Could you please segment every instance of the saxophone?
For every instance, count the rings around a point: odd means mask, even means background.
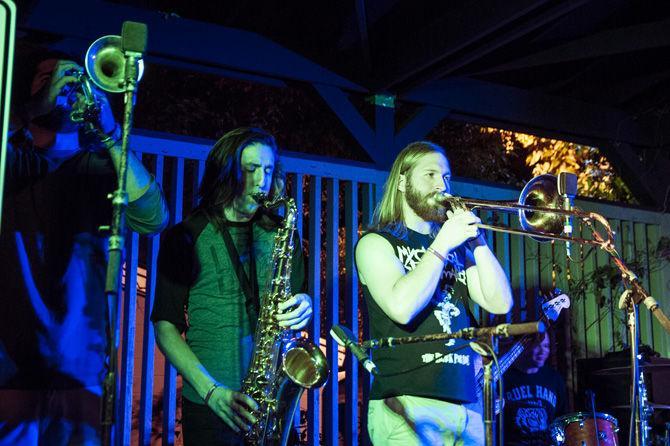
[[[279,313],[278,304],[291,297],[290,281],[292,252],[294,248],[294,238],[297,210],[294,200],[283,196],[270,201],[265,195],[259,194],[253,197],[264,207],[270,209],[285,205],[286,215],[276,234],[272,254],[272,274],[268,285],[260,300],[259,314],[255,336],[255,345],[249,370],[242,383],[242,392],[255,400],[260,407],[253,414],[257,420],[245,434],[245,444],[250,445],[283,446],[287,444],[295,411],[304,390],[321,387],[326,382],[329,372],[327,360],[321,350],[304,338],[294,336],[293,331],[279,326],[274,316]]]

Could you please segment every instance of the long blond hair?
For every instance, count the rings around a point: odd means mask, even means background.
[[[392,166],[384,187],[384,193],[374,212],[371,228],[376,230],[388,232],[399,238],[404,238],[408,232],[404,220],[402,195],[398,190],[401,175],[405,175],[408,182],[412,170],[420,158],[430,153],[439,153],[446,157],[444,149],[436,144],[428,141],[417,141],[411,143],[400,151]],[[431,232],[433,236],[440,228],[434,223]]]

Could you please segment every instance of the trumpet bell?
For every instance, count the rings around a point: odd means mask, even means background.
[[[87,51],[85,58],[85,68],[92,82],[102,90],[113,93],[124,92],[125,72],[125,57],[122,47],[122,41],[121,36],[115,35],[108,35],[99,38],[91,44]],[[143,72],[143,59],[138,60],[138,80],[141,79]]]
[[[544,174],[533,178],[524,187],[519,197],[518,202],[520,205],[543,208],[560,209],[562,201],[558,191],[557,177],[549,174]],[[546,233],[549,235],[559,235],[563,232],[564,226],[564,219],[560,214],[519,209],[519,221],[522,228],[527,231],[536,231]],[[536,236],[530,236],[535,240],[541,242],[549,241],[552,239]]]

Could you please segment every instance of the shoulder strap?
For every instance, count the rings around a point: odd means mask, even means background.
[[[249,226],[249,276],[245,271],[237,249],[226,225],[222,225],[221,232],[230,258],[240,285],[245,295],[245,305],[252,331],[255,333],[256,323],[258,318],[259,306],[258,290],[255,258],[253,250],[253,221]]]

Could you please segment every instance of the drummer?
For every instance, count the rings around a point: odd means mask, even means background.
[[[505,445],[512,446],[543,446],[550,444],[549,427],[553,420],[564,413],[566,409],[566,389],[563,377],[555,370],[545,365],[550,353],[550,340],[547,332],[537,336],[515,363],[503,376],[505,400],[504,413],[504,425]]]

